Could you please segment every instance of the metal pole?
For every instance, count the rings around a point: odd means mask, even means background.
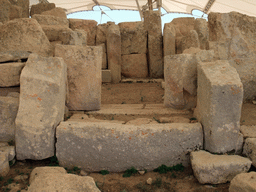
[[[137,7],[139,11],[141,19],[142,22],[143,19],[143,15],[140,8],[138,0],[136,0]]]
[[[152,0],[148,0],[148,2],[149,10],[153,10],[153,5]]]

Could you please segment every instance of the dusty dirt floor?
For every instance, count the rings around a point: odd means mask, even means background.
[[[216,185],[211,185],[207,184],[203,185],[199,183],[193,175],[192,167],[187,167],[182,171],[175,171],[161,174],[157,172],[148,172],[143,175],[137,173],[129,177],[123,177],[123,173],[112,173],[105,175],[98,173],[86,173],[90,176],[93,177],[99,189],[103,192],[205,192],[228,192],[229,183]],[[164,91],[161,87],[161,83],[124,83],[120,84],[103,84],[102,89],[102,104],[158,104],[163,103],[163,99]],[[45,160],[39,161],[25,160],[27,161],[18,161],[13,164],[9,173],[6,177],[0,177],[0,191],[6,192],[8,191],[17,192],[23,189],[26,190],[29,184],[29,176],[31,172],[35,167],[46,166],[55,166],[58,164],[55,158],[50,158]],[[241,124],[248,125],[256,125],[256,106],[249,102],[243,105],[241,121]],[[10,89],[6,88],[4,89],[0,89],[0,96],[4,96],[11,91],[19,91],[18,87]],[[80,175],[80,170],[76,168],[72,170],[68,170],[68,173]],[[147,184],[149,178],[153,179],[151,185]]]

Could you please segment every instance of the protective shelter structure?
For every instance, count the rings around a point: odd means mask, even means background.
[[[240,12],[240,13],[252,16],[256,16],[256,11],[255,13],[256,6],[256,2],[253,0],[78,0],[74,1],[66,0],[30,0],[30,5],[39,3],[40,2],[44,2],[55,3],[56,7],[61,7],[65,9],[67,14],[82,11],[92,10],[93,6],[98,5],[103,5],[108,7],[112,9],[125,10],[139,10],[140,12],[147,9],[158,8],[163,7],[167,12],[172,13],[186,13],[191,14],[192,10],[196,9],[201,11],[207,14],[211,12],[215,12],[226,13],[233,11]]]

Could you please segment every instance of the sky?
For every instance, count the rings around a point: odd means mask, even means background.
[[[94,20],[98,22],[98,24],[102,24],[107,22],[110,21],[114,22],[117,24],[121,22],[130,22],[141,21],[139,13],[139,11],[123,10],[112,10],[109,8],[105,6],[94,6],[92,11],[85,11],[69,14],[66,16],[69,18],[73,18],[90,20]],[[199,18],[204,17],[203,18],[207,19],[208,15],[203,15],[203,13],[203,12],[197,10],[193,10],[192,15],[188,14],[171,13],[167,13],[162,7],[161,11],[162,15],[162,27],[164,27],[164,24],[167,23],[171,22],[174,18],[181,17],[192,17]],[[101,10],[106,14],[101,14]]]

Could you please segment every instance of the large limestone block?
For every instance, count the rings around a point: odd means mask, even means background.
[[[170,107],[174,108],[181,109],[185,108],[188,103],[188,98],[186,98],[186,92],[191,95],[194,96],[196,95],[197,85],[197,63],[195,55],[189,54],[181,54],[177,55],[171,55],[165,56],[164,60],[165,64],[164,63],[165,91],[164,104],[166,107]]]
[[[66,30],[60,31],[58,38],[62,43],[62,44],[67,45],[87,45],[87,33],[83,30],[81,30],[77,29],[73,31],[71,30]]]
[[[10,63],[0,64],[0,87],[4,87],[17,86],[20,84],[20,75],[22,70],[25,65],[25,63],[21,63],[22,62],[18,63]]]
[[[111,83],[111,71],[109,70],[102,70],[102,83]]]
[[[94,46],[95,44],[96,35],[97,27],[97,22],[93,20],[74,19],[68,19],[69,21],[69,27],[73,30],[77,29],[81,29],[87,32],[87,44],[90,46]]]
[[[200,48],[200,44],[198,35],[196,31],[195,30],[191,30],[187,36],[182,36],[184,37],[178,38],[176,40],[176,46],[177,54],[183,53],[183,51],[192,47],[199,48]]]
[[[161,18],[159,11],[148,11],[144,12],[144,26],[148,33],[148,49],[149,69],[149,74],[151,78],[159,78],[163,77],[164,70],[163,61],[163,39],[162,35]]]
[[[197,18],[195,21],[195,25],[194,27],[196,32],[197,32],[200,44],[200,48],[204,50],[206,49],[207,51],[209,48],[209,31],[208,24],[207,20],[206,20],[202,18]]]
[[[15,121],[19,106],[19,98],[7,97],[0,97],[0,141],[7,141],[14,140],[15,136]]]
[[[184,123],[162,124],[130,125],[126,125],[114,123],[98,122],[73,122],[61,122],[57,129],[56,135],[57,139],[56,150],[56,154],[61,166],[71,168],[75,166],[81,167],[83,170],[96,172],[105,169],[112,172],[121,172],[132,167],[132,166],[139,170],[143,170],[146,169],[150,171],[163,164],[171,166],[181,163],[185,166],[188,166],[189,162],[189,152],[202,148],[203,142],[203,134],[201,125],[199,123],[189,124]]]
[[[1,177],[5,177],[9,172],[10,169],[9,164],[8,157],[8,153],[4,152],[0,152],[0,175]]]
[[[256,138],[247,138],[245,141],[243,149],[243,154],[249,158],[252,162],[252,164],[255,168],[256,166]]]
[[[198,151],[194,152],[191,152],[190,156],[191,158],[191,163],[194,174],[198,181],[202,184],[208,183],[212,184],[216,184],[225,183],[232,180],[235,176],[241,173],[247,172],[250,168],[251,166],[251,162],[249,159],[236,155],[214,155],[209,153],[205,151]]]
[[[7,155],[8,157],[8,161],[12,161],[15,157],[15,146],[0,146],[0,153],[4,153],[2,152],[9,154]]]
[[[174,55],[176,51],[175,48],[175,40],[176,36],[175,27],[172,23],[167,23],[164,25],[163,38],[163,42],[164,56],[170,55]]]
[[[110,25],[108,28],[107,35],[106,40],[107,38],[107,51],[108,69],[111,70],[111,76],[112,74],[111,80],[112,78],[112,83],[119,83],[121,80],[121,37],[120,30],[118,25]]]
[[[13,5],[7,0],[1,0],[0,3],[0,22],[4,22],[17,18],[21,18],[22,16],[22,8],[18,6],[14,5]]]
[[[33,16],[35,14],[41,14],[42,12],[50,10],[55,8],[55,4],[53,3],[37,3],[39,4],[32,5],[31,8],[30,12],[30,16]]]
[[[65,12],[63,8],[57,7],[56,8],[46,11],[42,12],[41,15],[51,15],[56,17],[67,18],[66,12]]]
[[[22,19],[18,19],[10,21],[0,26],[0,52],[7,51],[26,51],[36,53],[43,56],[48,56],[52,55],[52,51],[53,51],[49,41],[46,36],[44,32],[39,24],[35,19],[28,18],[24,18]]]
[[[55,56],[62,57],[67,65],[68,77],[69,96],[69,100],[67,101],[67,105],[70,110],[99,110],[101,103],[101,82],[102,82],[101,78],[102,50],[101,46],[84,46],[62,45],[56,45]]]
[[[15,61],[24,60],[25,60],[25,62],[30,54],[29,52],[25,51],[3,51],[5,52],[0,52],[0,63],[4,62]]]
[[[22,17],[25,18],[29,18],[29,0],[9,0],[11,4],[12,3],[14,5],[21,7],[23,11],[22,12]]]
[[[64,33],[72,33],[73,31],[69,28],[65,27],[67,26],[59,25],[43,25],[41,26],[43,30],[49,41],[61,41],[63,39],[62,35]],[[64,40],[68,41],[68,39],[64,39]]]
[[[146,54],[147,52],[147,32],[144,27],[144,22],[124,22],[118,24],[120,29],[121,37],[121,48],[122,52],[121,53],[122,55],[135,54]]]
[[[67,18],[63,18],[50,15],[46,15],[34,14],[32,17],[32,18],[37,20],[40,25],[60,25],[64,26],[69,27],[69,22]]]
[[[67,174],[64,168],[56,167],[38,167],[33,170],[31,174],[30,182],[30,186],[28,188],[28,192],[40,192],[51,191],[72,192],[80,191],[93,192],[100,192],[100,191],[96,186],[95,182],[93,178],[88,176],[80,176],[72,174]]]
[[[174,18],[171,23],[175,26],[176,35],[177,37],[184,36],[188,36],[191,30],[194,30],[195,18],[191,17],[183,17],[179,18]]]
[[[38,160],[50,157],[54,155],[55,147],[55,128],[64,117],[66,91],[67,71],[67,67],[62,58],[52,57],[42,57],[35,54],[31,54],[21,74],[20,83],[20,101],[18,113],[15,121],[16,125],[15,139],[17,160],[31,159]]]
[[[245,138],[249,138],[247,137],[252,138],[256,138],[256,125],[241,125],[241,126],[240,130],[244,137]]]
[[[147,59],[146,54],[132,54],[130,55],[122,55],[122,59],[121,72],[123,76],[131,78],[145,78],[148,76],[148,72]]]
[[[204,127],[205,145],[205,149],[211,152],[222,153],[230,151],[240,152],[243,141],[243,137],[240,133],[240,124],[241,110],[243,98],[243,86],[236,70],[229,65],[228,61],[219,61],[199,63],[198,68],[198,78],[197,101],[196,115]]]
[[[256,192],[256,172],[251,172],[247,173],[243,173],[239,174],[232,179],[230,183],[229,192]]]

